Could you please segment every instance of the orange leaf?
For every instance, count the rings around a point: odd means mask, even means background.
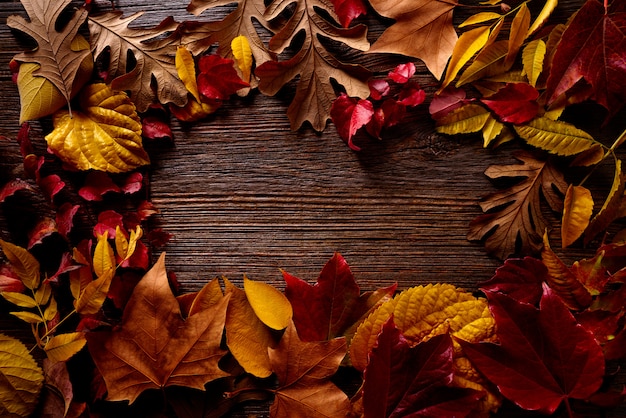
[[[566,193],[563,213],[561,231],[562,247],[565,248],[569,246],[581,236],[589,224],[593,209],[594,204],[591,192],[586,188],[582,186],[576,186],[570,185]]]

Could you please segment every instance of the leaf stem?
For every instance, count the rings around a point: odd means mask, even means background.
[[[609,155],[613,155],[615,160],[618,158],[615,155],[615,150],[626,141],[626,128],[618,137],[613,143],[610,148],[608,148],[600,161],[598,161],[590,171],[581,181],[579,184],[581,186],[586,182],[593,173],[598,166],[598,164],[605,160]]]
[[[45,338],[51,334],[53,332],[70,317],[75,313],[77,312],[76,309],[74,309],[63,318],[53,327],[48,330],[41,338],[41,339]]]

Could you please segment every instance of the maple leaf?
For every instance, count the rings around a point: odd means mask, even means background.
[[[499,345],[489,343],[473,344],[459,341],[464,351],[471,361],[488,379],[496,384],[503,395],[524,409],[537,410],[546,414],[552,414],[562,402],[568,403],[570,399],[585,399],[594,393],[601,385],[605,366],[602,351],[592,334],[585,330],[577,322],[558,296],[545,285],[539,309],[499,293],[487,292],[490,308],[496,320]]]
[[[442,334],[412,347],[396,327],[392,317],[386,321],[370,354],[370,360],[364,372],[363,395],[364,418],[377,418],[415,416],[464,417],[471,413],[482,393],[472,389],[453,387],[453,347],[452,340],[448,334]]]
[[[392,296],[396,288],[396,284],[376,291],[360,294],[360,289],[345,259],[340,254],[335,253],[322,269],[315,285],[310,285],[304,281],[288,273],[283,271],[283,276],[286,282],[285,294],[293,307],[293,319],[300,337],[304,341],[322,341],[345,335],[347,331],[355,326],[378,305]]]
[[[165,268],[163,253],[158,261],[136,286],[126,306],[120,327],[112,331],[87,333],[88,348],[93,359],[105,379],[109,400],[128,400],[132,403],[145,389],[160,389],[171,385],[187,386],[202,390],[207,382],[226,375],[216,364],[225,352],[219,348],[226,316],[228,297],[224,298],[212,308],[193,314],[183,320],[179,304],[170,289]]]
[[[556,193],[555,189],[564,195],[567,188],[567,184],[562,175],[549,160],[543,161],[537,159],[527,153],[518,153],[514,155],[522,164],[489,167],[484,173],[491,179],[512,178],[524,178],[520,182],[509,188],[489,195],[480,203],[482,210],[487,213],[478,217],[471,222],[468,234],[468,240],[485,240],[485,246],[488,252],[501,259],[516,253],[531,253],[539,251],[542,245],[542,236],[547,224],[540,211],[540,190],[553,211],[561,212],[563,203],[562,198]],[[519,239],[520,247],[516,246]]]
[[[19,30],[29,35],[37,42],[38,46],[35,50],[21,53],[15,56],[14,60],[39,64],[40,68],[34,71],[31,75],[44,77],[54,85],[69,104],[72,94],[72,88],[78,72],[84,59],[90,55],[89,49],[72,50],[72,43],[77,35],[78,30],[87,17],[87,10],[83,8],[77,9],[61,31],[57,31],[56,24],[60,16],[72,1],[68,0],[52,1],[44,0],[22,0],[22,4],[28,14],[30,22],[20,16],[9,16],[7,23],[9,27]]]
[[[301,342],[295,327],[292,323],[285,331],[277,347],[268,349],[271,365],[279,381],[279,386],[275,391],[275,399],[270,409],[270,418],[287,418],[297,416],[316,418],[345,416],[350,409],[350,403],[346,394],[333,384],[330,379],[337,370],[346,352],[346,343],[344,338],[340,338],[318,342]]]
[[[458,38],[453,26],[452,15],[457,2],[445,0],[370,0],[371,5],[380,15],[396,20],[393,24],[380,36],[372,46],[369,52],[376,52],[395,53],[420,58],[436,78],[440,79]]]
[[[285,61],[268,61],[257,67],[255,74],[260,78],[259,89],[264,94],[275,95],[281,88],[296,76],[300,76],[296,89],[296,93],[287,111],[292,130],[297,130],[305,121],[309,121],[315,131],[323,131],[330,116],[330,108],[336,97],[331,78],[346,89],[346,94],[351,97],[365,98],[370,94],[367,82],[371,72],[358,65],[344,64],[331,54],[322,43],[321,38],[329,39],[340,42],[352,48],[364,51],[370,47],[366,37],[367,28],[362,24],[349,28],[338,28],[318,14],[319,9],[326,11],[336,21],[337,17],[324,0],[296,0],[295,9],[288,21],[270,40],[269,46],[272,51],[279,53],[293,43],[296,36],[303,31],[305,36],[303,44],[293,57]],[[267,8],[266,17],[270,20],[284,12],[293,2],[282,0],[276,0]]]
[[[601,2],[597,0],[587,0],[568,25],[563,34],[553,58],[546,90],[550,102],[554,102],[558,96],[568,91],[582,79],[591,85],[592,89],[588,97],[608,109],[609,116],[613,116],[623,105],[626,100],[626,88],[623,81],[626,76],[626,61],[624,57],[626,53],[626,5],[623,1]]]
[[[184,106],[187,101],[187,90],[178,76],[174,61],[179,38],[176,32],[164,37],[169,32],[174,32],[178,25],[170,16],[153,29],[139,29],[127,27],[143,13],[138,13],[123,18],[121,12],[109,12],[96,16],[89,16],[88,21],[92,47],[97,58],[108,47],[110,57],[108,65],[109,74],[114,77],[111,83],[112,90],[128,91],[139,112],[145,112],[155,100],[163,104],[172,103],[178,106]],[[135,64],[130,70],[129,57],[132,53]]]

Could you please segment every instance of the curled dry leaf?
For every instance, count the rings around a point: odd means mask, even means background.
[[[562,247],[566,248],[576,241],[583,233],[589,224],[590,219],[592,215],[594,203],[591,193],[587,188],[580,186],[570,185],[566,193],[561,225],[561,231]]]

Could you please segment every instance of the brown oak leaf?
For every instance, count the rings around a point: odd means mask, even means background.
[[[143,391],[149,389],[160,389],[171,385],[191,387],[202,390],[207,382],[228,375],[216,364],[225,352],[220,346],[226,315],[228,296],[210,308],[193,313],[188,318],[183,319],[180,306],[169,287],[163,253],[158,261],[136,286],[126,306],[120,327],[112,331],[87,333],[89,351],[106,383],[109,400],[127,400],[133,403]]]
[[[511,187],[486,196],[480,204],[482,211],[487,212],[470,222],[470,229],[467,236],[469,240],[483,240],[487,251],[498,258],[503,259],[512,254],[525,253],[535,253],[541,249],[543,233],[547,225],[541,213],[540,202],[541,193],[553,211],[560,212],[563,206],[563,197],[568,186],[562,174],[549,160],[541,161],[527,153],[518,153],[514,157],[523,163],[519,164],[489,167],[484,173],[491,179],[522,178],[522,180]]]

